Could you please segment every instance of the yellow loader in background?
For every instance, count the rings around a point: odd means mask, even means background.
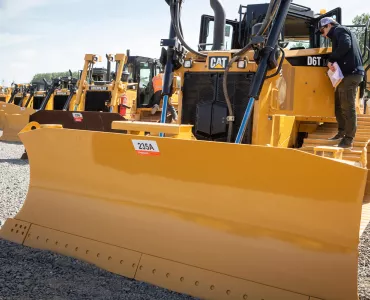
[[[359,114],[358,130],[352,150],[335,147],[335,142],[326,138],[337,130],[334,115],[334,90],[327,75],[326,60],[332,51],[314,31],[323,16],[334,16],[341,23],[340,7],[317,17],[311,9],[285,0],[273,0],[268,4],[252,4],[241,8],[239,21],[226,20],[224,9],[218,0],[210,0],[216,16],[202,16],[199,49],[194,50],[184,41],[180,17],[182,1],[168,0],[171,17],[170,37],[160,42],[166,49],[161,122],[112,121],[110,132],[64,128],[60,125],[31,122],[19,135],[30,157],[31,177],[27,199],[17,215],[5,223],[0,232],[0,237],[31,247],[45,249],[84,260],[115,273],[204,299],[221,299],[348,300],[357,299],[357,261],[359,236],[369,221],[367,149],[370,137],[370,118]],[[173,90],[175,71],[180,80],[178,99],[178,120],[176,124],[166,124],[167,104]],[[298,37],[308,43],[304,49],[288,49],[289,43]]]
[[[0,86],[0,102],[5,102],[6,104],[9,100],[11,96],[12,90],[12,88],[10,87],[6,87]]]

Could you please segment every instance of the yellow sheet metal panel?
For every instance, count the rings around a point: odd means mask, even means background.
[[[270,104],[273,98],[275,84],[273,79],[267,79],[262,88],[261,95],[258,101],[256,101],[254,107],[253,122],[254,126],[252,128],[252,143],[256,145],[266,145],[271,142],[272,128],[272,118],[269,118],[270,112]]]
[[[4,117],[3,135],[0,138],[0,140],[7,141],[20,141],[18,134],[27,124],[29,121],[29,114],[26,113],[22,114],[8,114],[6,113]]]
[[[166,123],[143,122],[121,121],[112,121],[112,129],[124,130],[133,131],[145,131],[153,133],[158,133],[162,132],[165,133],[178,135],[181,133],[190,133],[192,129],[193,125],[170,124]]]
[[[0,233],[0,238],[1,238],[20,244],[22,244],[29,230],[31,224],[30,223],[19,220],[9,218],[1,228]]]
[[[132,278],[135,276],[141,255],[140,253],[132,251],[126,249],[92,240],[47,228],[35,225],[32,225],[23,244],[26,246],[49,250],[68,256],[74,257],[94,264],[111,272]]]
[[[294,87],[288,87],[288,89],[294,89],[294,115],[309,116],[334,117],[334,90],[326,74],[327,69],[321,68],[295,67],[295,74]]]
[[[5,113],[5,111],[0,109],[0,130],[2,130],[4,125]]]
[[[21,113],[25,111],[33,111],[34,113],[34,110],[32,109],[21,107],[17,105],[15,105],[11,103],[7,103],[5,104],[1,104],[1,109],[5,111],[5,113],[10,114],[17,114]]]
[[[31,171],[31,182],[26,201],[17,218],[37,225],[164,259],[301,294],[328,299],[353,299],[357,292],[357,249],[359,238],[362,199],[368,170],[292,149],[149,137],[139,137],[157,146],[156,155],[146,155],[135,149],[136,136],[121,134],[45,128],[19,134],[29,156]]]
[[[167,288],[177,292],[190,294],[195,297],[199,297],[202,299],[254,299],[258,300],[263,299],[305,300],[309,300],[309,296],[302,295],[237,278],[182,264],[147,255],[143,255],[140,261],[139,268],[137,272],[136,279]]]
[[[293,141],[292,137],[294,137],[297,129],[295,125],[295,116],[274,115],[272,118],[272,129],[271,142],[271,146],[278,147],[282,147],[286,148],[292,146]]]
[[[277,76],[273,78],[274,82],[274,88],[278,88],[278,98],[272,101],[262,104],[263,107],[267,106],[270,109],[269,114],[287,114],[301,117],[314,118],[318,117],[323,118],[330,118],[334,117],[334,90],[327,75],[327,67],[294,66],[286,59],[283,64],[283,69],[282,76]],[[314,55],[330,53],[331,49],[307,49],[303,50],[286,50],[286,58],[292,57],[305,57]]]
[[[306,49],[288,50],[284,50],[285,52],[285,57],[305,56],[307,56],[321,54],[329,54],[332,52],[332,48],[330,47],[326,48],[316,48]]]

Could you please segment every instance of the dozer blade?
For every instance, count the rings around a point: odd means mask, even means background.
[[[0,109],[0,130],[3,130],[4,122],[5,115],[5,111]]]
[[[5,113],[4,118],[3,134],[0,138],[0,141],[20,141],[18,134],[27,124],[29,120],[29,115],[26,111],[25,113],[17,114],[9,114]]]
[[[8,103],[4,104],[0,104],[0,129],[4,130],[3,135],[0,140],[13,141],[20,141],[17,135],[24,126],[28,123],[28,117],[36,111],[34,109],[30,108],[21,107],[12,103]],[[13,118],[9,119],[9,115],[17,115]],[[13,130],[19,130],[15,135]],[[24,116],[28,116],[26,122],[24,120],[27,118]],[[18,115],[23,115],[19,118]]]
[[[31,176],[28,194],[24,205],[14,219],[8,219],[0,232],[3,238],[35,248],[46,249],[87,261],[112,272],[204,299],[347,299],[357,299],[357,253],[362,203],[368,170],[334,160],[292,149],[143,136],[64,129],[42,128],[19,133],[29,155]]]
[[[16,114],[21,112],[21,107],[18,106],[11,103],[0,103],[0,129],[2,129],[4,128],[5,118],[5,114]],[[24,111],[24,108],[23,109]]]

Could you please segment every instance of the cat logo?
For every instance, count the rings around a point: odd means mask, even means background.
[[[229,62],[229,57],[227,56],[216,56],[212,57],[209,57],[209,68],[210,70],[214,69],[221,70],[225,70]]]

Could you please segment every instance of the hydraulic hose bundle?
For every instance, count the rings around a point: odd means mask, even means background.
[[[290,4],[292,0],[279,0],[276,7],[276,15],[273,15],[274,22],[272,26],[262,53],[259,65],[255,75],[251,86],[250,97],[247,108],[244,114],[241,125],[238,132],[235,143],[241,143],[254,105],[255,99],[258,98],[261,88],[265,79],[266,74],[271,53],[273,52],[276,46],[280,33],[283,28],[287,14],[288,14]]]
[[[176,36],[187,50],[197,56],[205,58],[208,55],[199,52],[191,48],[185,41],[183,35],[182,27],[180,18],[181,12],[181,4],[182,0],[171,0],[170,5],[171,22],[176,34]]]
[[[235,63],[239,58],[253,47],[254,40],[252,39],[245,47],[238,51],[230,61],[226,68],[224,73],[223,84],[223,90],[229,113],[229,116],[227,117],[228,125],[228,129],[227,142],[231,142],[232,135],[233,129],[233,123],[235,118],[232,106],[227,88],[227,81],[229,70],[234,62]],[[256,36],[258,37],[264,35],[271,24],[276,14],[282,0],[271,0],[268,7],[266,15],[262,24]],[[238,138],[241,140],[241,137]]]

